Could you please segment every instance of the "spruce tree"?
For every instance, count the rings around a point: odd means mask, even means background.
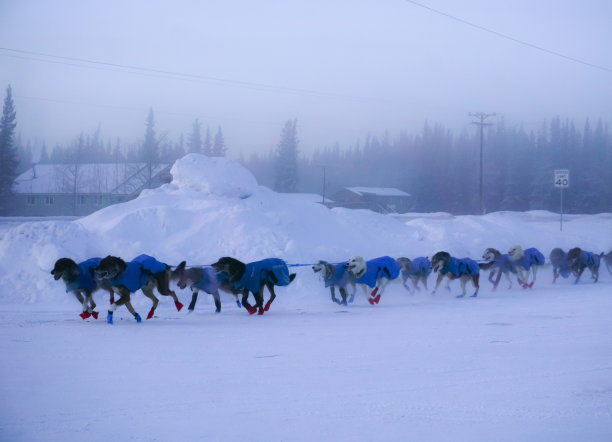
[[[193,123],[192,130],[189,136],[188,141],[188,153],[202,153],[202,143],[201,132],[200,127],[201,129],[201,124],[197,118]]]
[[[154,114],[152,109],[150,109],[145,125],[145,134],[144,141],[141,148],[141,158],[146,166],[146,175],[147,185],[150,189],[154,165],[158,163],[159,151],[159,141],[157,140],[154,128],[155,127]]]
[[[212,151],[212,156],[215,156],[220,157],[225,156],[226,150],[223,134],[220,126],[219,126],[216,134],[214,140]]]
[[[281,133],[281,139],[276,151],[275,180],[275,190],[279,192],[295,192],[297,188],[298,176],[297,171],[298,165],[297,132],[296,128],[297,124],[297,119],[286,121]]]
[[[17,153],[14,144],[14,137],[16,125],[16,114],[12,97],[12,90],[10,84],[6,91],[6,97],[4,101],[2,116],[0,120],[0,214],[5,215],[11,211],[10,200],[12,196],[12,187],[17,175],[17,170],[18,164]]]

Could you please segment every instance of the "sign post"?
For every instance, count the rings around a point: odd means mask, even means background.
[[[560,189],[560,229],[562,232],[563,226],[563,189],[569,187],[569,169],[556,169],[554,172],[554,186]]]

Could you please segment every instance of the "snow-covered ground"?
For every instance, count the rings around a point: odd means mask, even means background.
[[[587,269],[580,284],[564,278],[553,285],[550,265],[542,268],[533,289],[507,288],[504,279],[494,293],[483,271],[479,297],[458,299],[459,283],[451,283],[451,292],[409,294],[398,281],[389,285],[379,305],[371,307],[359,291],[353,304],[339,308],[309,266],[290,267],[298,276],[290,286],[277,288],[277,299],[265,316],[249,316],[229,295],[222,295],[223,311],[215,315],[212,297],[201,293],[195,313],[177,312],[171,300],[163,297],[153,319],[137,324],[124,307],[115,312],[115,325],[79,317],[80,306],[48,272],[59,257],[83,259],[111,254],[130,259],[144,252],[173,265],[186,258],[188,265],[208,264],[227,254],[246,261],[280,256],[290,264],[310,264],[318,260],[339,261],[355,256],[430,256],[441,250],[478,259],[487,246],[506,251],[514,244],[540,249],[547,257],[553,247],[578,247],[599,253],[612,250],[612,214],[566,215],[561,233],[558,214],[546,212],[495,213],[484,216],[452,216],[444,213],[385,216],[366,211],[327,209],[309,199],[277,194],[257,185],[251,174],[233,161],[188,155],[173,166],[173,183],[143,193],[137,200],[106,208],[81,220],[8,220],[0,225],[0,354],[0,441],[76,441],[275,440],[609,441],[612,428],[612,277],[602,265],[600,281],[593,285]],[[146,315],[151,302],[139,293],[132,297],[137,311]],[[100,293],[94,296],[103,314],[109,295]],[[189,303],[190,293],[174,287],[183,303]]]

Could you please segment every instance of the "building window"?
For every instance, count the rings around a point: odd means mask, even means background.
[[[29,205],[34,205],[36,203],[36,199],[34,195],[27,195],[26,204]]]
[[[49,195],[45,196],[45,204],[48,205],[53,205],[54,203],[54,197]]]
[[[77,199],[76,204],[79,205],[84,205],[85,203],[85,196],[83,195],[77,195]]]
[[[101,195],[98,195],[94,196],[94,204],[98,206],[99,206],[103,205],[103,196]]]

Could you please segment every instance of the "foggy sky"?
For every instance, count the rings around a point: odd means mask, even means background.
[[[402,130],[418,134],[425,121],[443,124],[454,131],[475,130],[468,112],[494,112],[509,125],[521,124],[530,131],[556,115],[575,120],[580,130],[585,120],[612,122],[612,1],[520,0],[481,1],[421,0],[421,4],[525,42],[605,68],[598,69],[496,36],[403,0],[290,0],[134,1],[0,0],[0,47],[91,61],[95,63],[0,50],[0,85],[2,99],[7,85],[12,84],[19,132],[24,142],[69,143],[80,133],[91,134],[99,127],[104,140],[121,138],[124,144],[143,139],[145,118],[150,107],[155,111],[157,133],[174,143],[182,132],[187,138],[196,117],[214,133],[220,124],[231,157],[256,151],[266,152],[278,144],[283,122],[297,117],[299,146],[303,153],[339,142],[342,148],[365,139],[367,134],[382,136],[386,129],[393,138]]]

